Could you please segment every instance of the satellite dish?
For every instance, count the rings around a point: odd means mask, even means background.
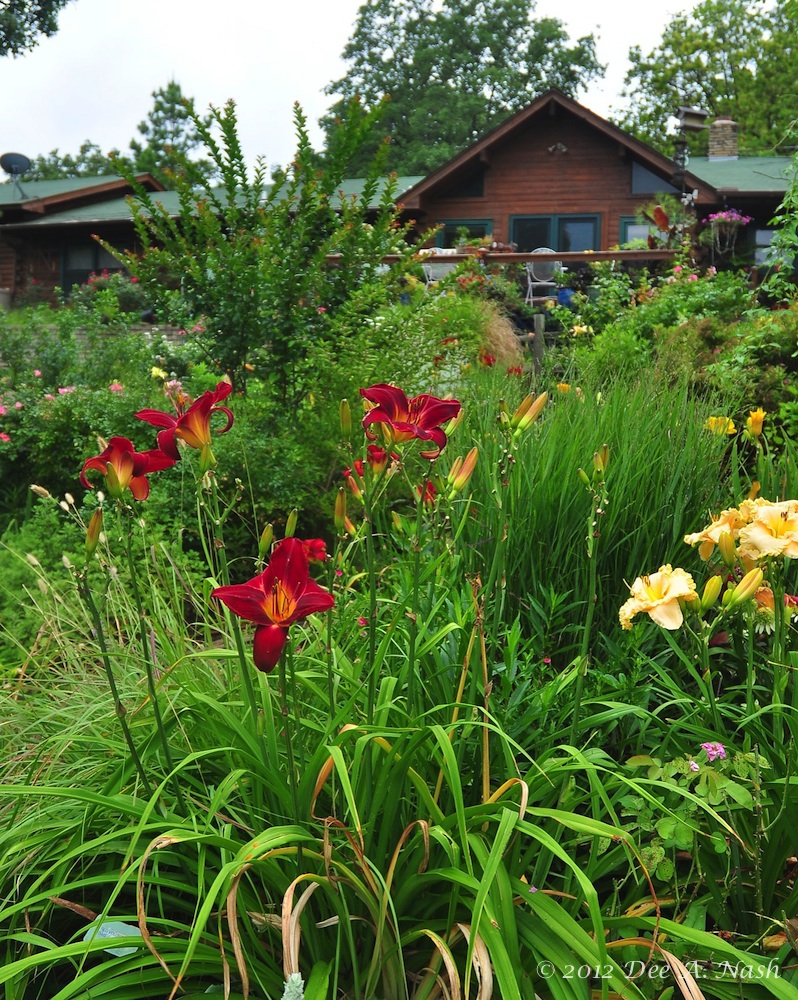
[[[0,166],[5,172],[13,177],[18,177],[29,171],[31,164],[31,160],[24,154],[10,152],[0,155]]]
[[[28,171],[31,166],[31,160],[23,154],[10,152],[0,155],[0,168],[10,176],[14,187],[19,194],[20,201],[27,197],[20,185],[19,181],[19,177]]]

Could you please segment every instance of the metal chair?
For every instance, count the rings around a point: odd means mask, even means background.
[[[439,281],[448,276],[458,266],[456,262],[450,262],[423,263],[422,268],[424,275],[426,290],[428,290]]]
[[[525,303],[530,306],[540,302],[556,298],[556,294],[558,277],[565,269],[560,261],[554,260],[547,260],[543,261],[530,261],[525,264],[525,268],[527,279],[527,287],[525,299]],[[541,247],[532,251],[533,254],[552,254],[556,252],[550,248]]]

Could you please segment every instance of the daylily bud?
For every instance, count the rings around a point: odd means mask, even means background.
[[[590,479],[587,474],[583,469],[579,468],[577,471],[580,480],[584,486],[589,488],[591,485]]]
[[[404,531],[404,523],[400,515],[394,510],[391,511],[391,516],[394,527],[398,532],[403,533]]]
[[[752,598],[761,585],[763,578],[763,571],[759,568],[755,568],[748,572],[736,586],[733,591],[728,606],[729,609],[733,608]]]
[[[273,525],[270,523],[264,527],[259,539],[258,550],[259,558],[263,560],[269,554],[273,539]]]
[[[514,429],[525,414],[526,414],[534,402],[535,398],[531,393],[524,398],[515,411],[511,419],[511,424]]]
[[[352,424],[351,411],[349,403],[347,399],[343,399],[340,403],[339,410],[339,417],[342,436],[347,440],[351,438]]]
[[[754,480],[751,485],[747,499],[751,500],[755,500],[760,491],[761,485],[758,480]]]
[[[505,400],[501,398],[498,403],[500,412],[509,416],[509,409]]]
[[[594,454],[593,461],[595,471],[603,475],[607,468],[609,461],[609,448],[607,444],[605,444]]]
[[[295,507],[289,514],[286,521],[284,537],[293,537],[296,529],[298,518],[298,511]]]
[[[448,478],[448,482],[452,488],[448,498],[451,500],[454,496],[465,488],[469,481],[474,471],[477,462],[478,454],[478,449],[475,445],[468,453],[464,460],[457,459],[450,472]]]
[[[700,611],[703,613],[713,606],[716,602],[719,596],[723,581],[720,575],[715,575],[710,577],[705,586],[701,599]]]
[[[111,497],[115,499],[121,499],[125,490],[120,485],[116,470],[110,461],[106,466],[105,479],[108,491]]]
[[[500,410],[497,417],[497,420],[500,426],[504,427],[511,426],[511,419],[508,414],[508,413],[503,410]]]
[[[103,523],[103,513],[101,507],[94,511],[89,523],[86,536],[86,560],[90,559],[95,552],[100,539]]]
[[[350,519],[346,516],[344,519],[344,529],[350,536],[355,537],[357,534],[357,530]]]
[[[731,568],[735,565],[737,557],[737,552],[733,536],[730,532],[724,532],[719,536],[718,543],[718,549],[722,559],[727,567]]]
[[[464,416],[464,411],[461,407],[456,416],[452,418],[444,429],[447,438],[451,436],[459,425]]]
[[[337,531],[342,532],[345,530],[346,512],[346,493],[343,487],[340,487],[336,499],[334,513],[334,521]]]
[[[217,463],[210,444],[204,444],[200,450],[199,461],[199,471],[202,476],[214,469]]]
[[[523,414],[518,419],[514,434],[516,436],[526,431],[539,416],[545,407],[548,400],[548,393],[545,392],[540,395],[528,406]],[[525,405],[522,402],[521,406]],[[513,418],[515,421],[515,414]]]

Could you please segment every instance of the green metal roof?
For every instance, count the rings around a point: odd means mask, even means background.
[[[45,216],[10,224],[0,229],[25,229],[46,226],[76,225],[81,224],[117,222],[130,222],[132,215],[127,199],[123,197],[100,201],[92,204],[66,208],[62,211],[49,213]],[[150,193],[153,200],[164,205],[170,215],[177,215],[179,211],[179,199],[176,191]]]
[[[27,202],[80,191],[84,189],[121,181],[123,177],[112,175],[107,176],[92,176],[51,180],[27,181],[23,178],[19,178],[19,187],[24,195],[21,199],[17,185],[9,181],[0,184],[0,205],[23,205]]]
[[[777,156],[770,157],[742,155],[738,158],[710,159],[706,157],[691,157],[687,166],[688,171],[721,192],[779,194],[785,192],[791,161],[791,157]]]
[[[126,197],[115,197],[90,204],[67,208],[59,212],[50,212],[44,216],[23,221],[0,228],[23,229],[56,226],[130,221],[132,213]],[[110,178],[82,178],[58,181],[34,182],[22,188],[31,198],[35,195],[31,189],[36,188],[35,197],[47,197],[40,189],[42,185],[61,185],[60,189],[47,191],[49,195],[69,192]],[[149,192],[153,201],[162,205],[173,216],[177,216],[180,210],[179,197],[175,191]],[[362,179],[345,179],[338,188],[343,199],[361,195],[366,182]],[[397,178],[397,197],[424,178],[411,176]],[[367,207],[378,209],[380,195],[388,179],[379,184],[376,194],[377,202]],[[340,205],[340,199],[334,199],[334,205]]]

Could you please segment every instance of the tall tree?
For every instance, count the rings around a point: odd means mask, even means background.
[[[192,170],[206,179],[214,177],[214,169],[209,160],[197,159],[191,155],[204,144],[193,122],[196,117],[193,99],[184,95],[178,82],[170,80],[165,87],[160,88],[152,93],[154,104],[147,118],[138,125],[138,131],[143,138],[141,142],[133,138],[130,144],[134,166],[137,172],[149,172],[168,187],[173,187],[175,174],[184,171],[186,162],[190,161]],[[208,115],[200,119],[207,129],[212,121]]]
[[[349,169],[352,174],[362,170],[385,135],[390,139],[389,168],[403,174],[426,174],[549,87],[555,86],[572,96],[605,69],[597,62],[594,36],[586,36],[571,44],[561,21],[551,18],[533,20],[535,0],[368,0],[359,9],[353,34],[342,54],[350,66],[345,76],[326,87],[326,93],[342,97],[322,123],[330,142],[335,120],[352,97],[360,96],[365,115],[386,98],[384,111],[369,141]]]
[[[712,116],[729,115],[739,123],[740,148],[744,151],[778,151],[788,135],[790,123],[798,119],[798,2],[794,0],[702,0],[691,13],[675,16],[665,29],[660,46],[644,56],[639,46],[632,48],[629,55],[631,67],[626,77],[623,95],[630,103],[616,118],[617,123],[640,138],[665,151],[671,146],[665,134],[667,117],[681,105],[700,107]],[[693,144],[695,152],[703,152],[707,141],[705,135]]]
[[[34,48],[40,35],[51,36],[57,32],[57,14],[71,0],[0,0],[0,56],[12,55],[17,56]]]

